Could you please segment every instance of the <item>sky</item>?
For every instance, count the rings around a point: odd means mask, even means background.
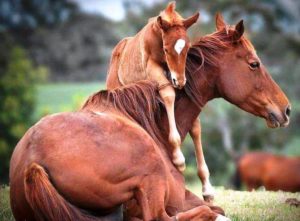
[[[119,21],[123,19],[125,15],[125,10],[124,12],[123,4],[124,0],[71,0],[74,2],[78,3],[79,6],[82,11],[93,14],[101,14],[110,19],[117,21]],[[156,3],[156,2],[160,2],[163,0],[134,0],[134,1],[143,3],[146,5],[150,6]]]

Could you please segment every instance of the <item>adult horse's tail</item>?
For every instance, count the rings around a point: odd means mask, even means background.
[[[24,182],[26,199],[30,205],[32,209],[37,220],[42,221],[101,221],[118,220],[122,220],[122,211],[119,211],[119,213],[114,214],[103,217],[95,217],[85,213],[68,202],[60,195],[51,183],[47,174],[43,167],[35,163],[32,163],[25,173],[25,178]]]

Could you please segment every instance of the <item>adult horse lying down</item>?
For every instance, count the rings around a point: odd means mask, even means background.
[[[175,2],[171,2],[157,17],[151,18],[146,26],[138,33],[135,36],[126,38],[119,42],[113,51],[110,63],[106,84],[108,89],[113,89],[121,85],[124,85],[142,80],[154,80],[161,86],[160,95],[165,105],[168,117],[169,129],[169,137],[170,145],[173,146],[173,152],[171,156],[174,164],[182,171],[185,169],[185,159],[180,149],[181,141],[176,125],[174,113],[175,91],[173,87],[177,88],[181,88],[186,84],[185,69],[187,52],[190,45],[186,32],[189,27],[197,21],[199,13],[184,20],[175,10]],[[168,70],[170,70],[172,80],[170,85],[165,73]]]
[[[170,152],[165,148],[164,139],[159,128],[160,112],[158,87],[150,82],[141,82],[137,84],[111,91],[101,91],[90,97],[79,112],[54,114],[44,118],[31,128],[27,132],[18,144],[12,156],[10,169],[11,201],[12,210],[17,221],[32,220],[70,221],[79,220],[122,220],[119,210],[120,205],[134,199],[138,202],[141,213],[137,213],[138,209],[133,210],[134,215],[146,221],[151,220],[203,220],[207,221],[220,220],[229,220],[215,212],[223,213],[222,208],[205,206],[203,202],[191,194],[185,191],[185,185],[183,176],[174,166],[169,159]],[[130,218],[133,213],[129,211]]]
[[[300,156],[296,157],[291,157],[275,155],[271,153],[263,152],[253,152],[245,154],[238,160],[237,167],[237,175],[236,186],[240,188],[241,187],[241,183],[245,183],[248,190],[250,191],[259,187],[263,186],[268,190],[277,191],[279,190],[291,192],[300,192]]]
[[[49,220],[53,217],[63,216],[65,220],[84,220],[83,216],[75,207],[92,211],[94,215],[111,212],[122,203],[126,202],[126,217],[135,218],[169,220],[176,215],[178,220],[200,220],[201,215],[203,220],[216,220],[218,208],[203,206],[203,202],[185,189],[184,177],[171,162],[172,148],[164,142],[168,139],[168,120],[165,110],[157,104],[159,98],[158,87],[147,83],[140,83],[108,92],[100,92],[90,98],[82,110],[78,112],[53,115],[45,118],[27,132],[17,146],[12,156],[10,169],[11,199],[12,210],[17,220],[34,220],[34,215],[40,220]],[[221,97],[249,112],[264,118],[271,127],[288,123],[287,109],[289,102],[285,95],[260,63],[251,44],[243,35],[243,25],[241,21],[235,28],[223,29],[202,38],[191,48],[188,55],[186,72],[188,80],[185,89],[176,91],[175,113],[180,133],[183,139],[191,129],[203,106],[211,99]]]
[[[202,192],[205,199],[213,198],[213,189],[209,179],[209,171],[204,158],[201,141],[201,128],[198,116],[206,102],[215,98],[221,97],[250,113],[265,118],[269,127],[287,126],[289,122],[290,106],[289,102],[285,95],[271,77],[257,55],[255,49],[249,40],[243,35],[244,31],[244,26],[241,20],[235,27],[227,25],[221,15],[217,13],[216,20],[217,31],[210,35],[205,36],[196,41],[188,53],[187,60],[186,73],[188,81],[183,91],[176,91],[177,100],[175,104],[175,117],[182,140],[189,131],[194,142],[197,161],[198,174],[202,182]],[[117,76],[110,73],[108,77],[109,81],[108,84],[116,87],[122,85]]]

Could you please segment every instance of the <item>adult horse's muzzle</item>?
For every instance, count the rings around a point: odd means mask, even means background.
[[[284,110],[283,112],[275,111],[269,111],[268,116],[266,119],[268,127],[273,128],[283,127],[287,127],[289,125],[291,110],[291,106],[289,103]]]

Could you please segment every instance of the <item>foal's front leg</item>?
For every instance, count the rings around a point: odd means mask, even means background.
[[[175,90],[170,84],[170,83],[164,74],[164,70],[157,64],[153,60],[149,60],[147,64],[147,71],[149,79],[157,82],[162,87],[159,92],[160,95],[165,105],[166,110],[168,118],[169,130],[169,141],[173,148],[172,161],[177,168],[182,172],[185,168],[185,159],[183,154],[180,149],[181,143],[181,138],[177,129],[175,118],[174,109],[175,97],[176,95]]]
[[[202,194],[205,201],[212,201],[214,198],[214,190],[209,180],[209,176],[210,176],[208,168],[206,163],[205,160],[202,147],[201,136],[201,128],[200,119],[196,118],[193,124],[192,128],[189,132],[192,138],[194,143],[196,156],[197,164],[198,175],[202,183]]]
[[[172,160],[179,170],[182,171],[185,169],[185,159],[183,154],[180,148],[181,142],[181,138],[178,131],[176,126],[174,110],[175,96],[175,91],[173,87],[171,86],[167,86],[165,87],[159,91],[160,95],[164,102],[166,109],[168,117],[169,129],[169,141],[171,144],[173,148]]]

